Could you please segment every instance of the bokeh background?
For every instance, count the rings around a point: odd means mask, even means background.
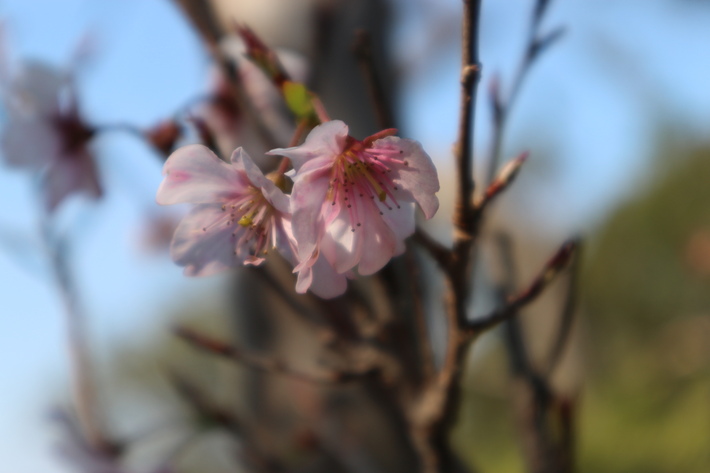
[[[561,240],[574,233],[586,240],[572,372],[565,386],[579,395],[577,454],[581,472],[710,472],[710,58],[710,2],[699,0],[556,0],[542,29],[565,26],[565,36],[534,65],[513,111],[503,152],[510,157],[528,148],[532,155],[513,191],[501,199],[491,218],[517,235],[516,245],[529,274]],[[94,143],[107,195],[98,203],[74,198],[61,209],[60,221],[72,235],[71,258],[83,308],[90,318],[91,345],[100,374],[101,391],[120,430],[137,434],[172,415],[154,408],[162,392],[142,387],[152,368],[159,369],[176,356],[167,333],[174,320],[209,311],[216,327],[228,301],[223,290],[226,278],[188,279],[170,262],[166,250],[151,245],[150,229],[167,214],[153,203],[162,162],[145,143],[121,133],[105,133]],[[4,60],[11,63],[31,58],[66,68],[80,42],[91,44],[92,53],[76,72],[82,110],[93,124],[129,123],[143,128],[154,125],[209,88],[211,63],[196,34],[171,1],[3,0],[0,4]],[[52,407],[67,403],[70,377],[61,306],[39,235],[39,207],[31,177],[2,166],[0,178],[0,470],[17,473],[68,472],[53,451],[60,432],[50,419]],[[455,138],[457,117],[459,2],[452,0],[393,1],[390,32],[393,65],[399,73],[398,114],[404,135],[419,140],[434,158],[444,181],[452,175],[450,149]],[[503,350],[492,333],[475,355],[466,389],[468,397],[455,445],[485,471],[523,471],[509,403],[510,387]],[[532,1],[512,0],[504,2],[483,1],[481,51],[484,67],[477,127],[478,164],[487,153],[491,128],[485,93],[494,73],[506,90],[523,50]],[[253,20],[279,47],[298,47],[299,18],[277,19],[276,0]],[[434,232],[445,241],[452,186],[443,185],[441,210]]]

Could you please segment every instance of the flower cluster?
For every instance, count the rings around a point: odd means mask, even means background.
[[[24,63],[16,77],[2,77],[2,91],[8,118],[0,136],[0,145],[6,163],[10,166],[42,172],[44,177],[43,190],[46,208],[51,212],[66,198],[75,193],[85,193],[94,198],[99,197],[102,192],[93,155],[88,145],[96,131],[85,123],[79,113],[76,95],[71,76],[39,63]]]
[[[393,257],[405,251],[404,239],[413,234],[415,203],[421,208],[426,218],[431,218],[438,209],[438,177],[434,165],[419,143],[394,136],[396,130],[386,130],[360,141],[349,136],[347,125],[335,119],[314,128],[301,146],[273,150],[268,153],[290,158],[294,170],[287,173],[293,181],[291,196],[284,194],[283,175],[264,175],[240,147],[235,151],[229,164],[221,160],[204,146],[194,145],[180,148],[170,156],[164,167],[166,177],[157,194],[158,204],[172,204],[186,202],[196,204],[177,229],[171,247],[172,259],[185,267],[186,274],[196,276],[209,275],[240,264],[260,264],[269,249],[275,248],[295,266],[294,272],[298,273],[296,292],[304,293],[309,290],[324,298],[336,297],[345,291],[348,278],[376,273]]]

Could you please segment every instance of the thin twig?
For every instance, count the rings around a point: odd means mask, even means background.
[[[371,370],[355,371],[330,371],[308,372],[297,369],[289,365],[286,361],[272,357],[249,353],[221,340],[202,334],[183,326],[177,326],[174,331],[176,335],[193,346],[206,352],[239,362],[258,370],[270,373],[284,374],[305,381],[326,384],[335,384],[349,381],[358,378]]]
[[[237,65],[220,47],[220,42],[225,35],[225,33],[217,20],[217,16],[209,0],[173,0],[178,4],[200,33],[214,59],[216,60],[227,81],[230,92],[241,110],[248,118],[248,122],[254,124],[256,132],[268,148],[275,148],[281,145],[275,135],[263,121],[260,114],[256,111],[252,101],[245,89],[240,78]]]
[[[226,429],[239,439],[242,447],[241,452],[249,466],[259,472],[270,473],[282,472],[283,469],[274,458],[265,454],[255,443],[251,435],[247,424],[230,411],[217,405],[211,400],[193,383],[182,376],[174,372],[169,375],[173,385],[180,396],[201,416],[202,420],[206,420],[218,426]]]
[[[79,306],[78,298],[67,259],[65,242],[52,234],[50,227],[50,216],[45,214],[43,218],[42,233],[64,308],[73,379],[75,406],[82,434],[89,445],[97,451],[106,453],[113,451],[112,444],[106,436],[100,419],[97,393],[92,360],[86,332],[86,320]]]
[[[409,281],[410,285],[409,289],[413,299],[413,309],[415,320],[416,337],[423,379],[427,381],[433,378],[435,371],[435,359],[427,322],[426,312],[423,306],[423,297],[421,285],[421,277],[419,266],[415,260],[418,257],[411,251],[405,252],[405,262],[407,271],[410,273]]]
[[[472,264],[471,251],[475,236],[473,196],[474,189],[473,170],[473,158],[476,91],[481,72],[478,54],[478,40],[481,0],[464,0],[462,22],[462,60],[460,84],[461,90],[458,134],[454,152],[457,175],[457,190],[453,221],[454,231],[454,241],[451,253],[451,263],[445,268],[446,290],[447,343],[444,363],[437,377],[425,393],[418,409],[423,420],[418,418],[413,435],[425,472],[457,472],[462,466],[449,446],[449,434],[456,420],[461,394],[461,378],[463,374],[465,357],[471,342],[464,336],[471,279],[470,270]]]
[[[510,319],[516,315],[518,310],[536,299],[542,292],[569,263],[577,248],[578,244],[576,240],[570,240],[561,246],[527,288],[518,294],[509,299],[506,305],[481,318],[469,322],[466,330],[469,336],[475,336],[498,325],[503,322]]]
[[[487,188],[480,201],[476,204],[477,216],[480,219],[485,209],[501,194],[508,189],[515,179],[521,167],[527,159],[529,153],[525,152],[506,164],[501,170],[493,181]]]
[[[443,270],[448,270],[452,261],[451,253],[449,249],[435,240],[423,230],[419,227],[417,227],[413,236],[414,241],[424,248],[440,266]]]
[[[494,126],[491,149],[487,164],[486,186],[490,185],[498,168],[501,155],[502,142],[510,111],[517,97],[526,77],[535,61],[539,58],[541,53],[562,36],[563,30],[559,28],[545,36],[541,37],[539,31],[543,17],[549,6],[549,0],[538,0],[534,8],[525,49],[519,65],[512,82],[507,98],[503,99],[500,94],[500,83],[498,77],[494,78],[491,84],[489,93],[493,114],[493,122]]]
[[[454,150],[457,171],[458,185],[457,199],[454,218],[455,234],[455,249],[459,256],[464,256],[468,254],[466,242],[470,241],[472,235],[471,218],[473,210],[472,196],[474,191],[473,168],[473,153],[476,95],[477,86],[481,75],[481,68],[478,55],[478,28],[481,0],[464,0],[464,6],[462,30],[462,63],[460,83],[461,89],[458,136]]]
[[[571,404],[555,392],[547,376],[536,368],[531,358],[520,318],[512,317],[504,323],[506,345],[510,359],[511,370],[514,382],[512,395],[515,401],[517,421],[519,422],[524,455],[528,469],[534,472],[552,472],[567,473],[572,472],[573,448],[572,413],[567,407]],[[509,237],[504,233],[496,239],[504,275],[497,289],[498,297],[502,300],[510,293],[517,284],[517,272]],[[575,262],[576,252],[571,258]]]
[[[571,263],[567,283],[565,298],[557,330],[550,350],[546,358],[545,369],[546,374],[552,373],[557,366],[563,354],[571,333],[577,301],[579,276],[581,263],[582,244],[579,240],[577,249]]]

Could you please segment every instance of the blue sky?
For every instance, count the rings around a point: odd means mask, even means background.
[[[708,141],[710,118],[709,8],[706,2],[674,0],[557,0],[545,26],[566,25],[568,35],[534,67],[513,114],[505,149],[512,156],[534,141],[530,172],[534,175],[535,149],[553,149],[555,172],[540,175],[538,192],[525,201],[525,212],[559,235],[593,228],[614,205],[644,181],[654,149],[659,113],[693,139]],[[195,37],[169,1],[109,0],[5,0],[0,5],[7,46],[14,58],[38,58],[60,66],[68,62],[77,43],[87,31],[97,40],[97,54],[79,75],[83,110],[97,123],[128,122],[145,127],[166,116],[207,86],[207,62]],[[144,145],[130,138],[106,135],[97,142],[107,195],[100,203],[70,202],[61,219],[74,235],[73,267],[81,292],[82,304],[90,318],[93,347],[99,362],[106,362],[112,350],[128,341],[137,342],[167,328],[166,310],[206,292],[217,297],[219,280],[187,280],[165,255],[147,256],[138,250],[138,235],[153,206],[154,193],[161,179],[159,162]],[[0,166],[0,279],[2,312],[0,319],[0,454],[3,469],[15,473],[66,472],[50,453],[55,431],[49,428],[46,414],[52,403],[65,397],[69,373],[64,338],[63,313],[41,252],[31,180]],[[421,141],[443,170],[448,164],[448,153],[455,136],[458,94],[458,51],[441,52],[409,79],[403,90],[403,118],[408,135]],[[492,71],[500,72],[505,86],[520,55],[530,0],[484,1],[482,40],[483,92]],[[478,152],[484,156],[490,129],[483,100],[479,101]],[[409,18],[396,42],[403,49],[425,25],[421,19]],[[436,0],[441,16],[455,15],[456,0]]]

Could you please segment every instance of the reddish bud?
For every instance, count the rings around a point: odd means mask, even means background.
[[[168,120],[162,122],[145,132],[146,139],[150,142],[150,144],[167,157],[171,153],[177,141],[182,136],[182,130],[178,123],[173,120]]]
[[[236,25],[237,32],[244,42],[247,50],[246,53],[247,57],[253,61],[278,87],[285,81],[289,79],[288,75],[284,70],[277,57],[274,51],[267,46],[251,29],[244,25]]]

